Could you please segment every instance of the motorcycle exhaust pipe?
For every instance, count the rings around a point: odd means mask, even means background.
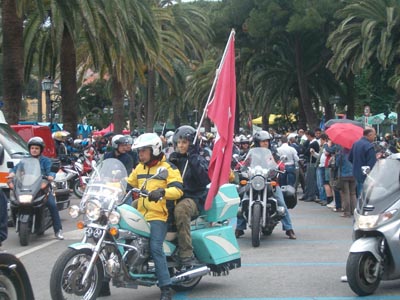
[[[192,269],[181,274],[175,276],[171,278],[172,284],[176,284],[180,282],[186,281],[209,274],[210,270],[207,266],[203,266],[195,269]]]

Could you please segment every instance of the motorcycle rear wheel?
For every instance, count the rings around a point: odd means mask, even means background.
[[[81,186],[81,184],[79,178],[77,178],[74,182],[73,187],[73,191],[75,195],[79,198],[82,198],[83,194],[84,194],[84,190]]]
[[[50,286],[50,292],[53,300],[68,299],[82,299],[92,300],[96,299],[102,286],[104,274],[102,262],[99,259],[96,264],[95,264],[86,284],[82,286],[81,281],[89,263],[92,255],[92,251],[88,249],[82,249],[78,250],[69,248],[63,252],[56,262],[51,273]]]
[[[251,228],[252,246],[257,248],[260,244],[261,234],[261,225],[262,207],[260,203],[255,203],[252,208],[253,212],[252,218],[251,221]]]
[[[27,223],[22,223],[22,221],[19,225],[19,235],[20,245],[23,246],[27,246],[29,243],[30,235],[30,231],[29,224]]]
[[[379,271],[377,276],[375,275],[376,269],[380,267],[379,263],[372,253],[368,252],[362,252],[360,253],[350,253],[347,261],[346,268],[346,272],[348,283],[350,287],[357,295],[361,296],[365,296],[373,294],[378,287],[381,280],[381,275]]]

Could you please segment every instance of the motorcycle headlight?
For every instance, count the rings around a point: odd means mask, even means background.
[[[33,196],[31,195],[20,195],[18,198],[20,203],[23,204],[31,203],[33,198]]]
[[[384,213],[377,215],[363,215],[355,214],[355,220],[358,225],[359,229],[373,229],[389,220],[397,213],[397,209],[386,211]]]
[[[254,190],[259,191],[263,190],[265,187],[265,181],[264,177],[260,176],[256,176],[251,179],[251,185]]]
[[[69,211],[68,211],[70,216],[75,219],[76,218],[79,216],[80,212],[79,206],[75,205],[73,205],[69,207]]]
[[[97,200],[89,200],[86,205],[86,216],[87,216],[89,220],[94,221],[98,220],[100,218],[101,212],[101,203]]]
[[[116,211],[112,211],[108,217],[109,222],[114,225],[118,224],[120,220],[120,213],[119,213]]]

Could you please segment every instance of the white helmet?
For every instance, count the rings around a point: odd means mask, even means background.
[[[168,131],[165,133],[165,137],[167,141],[172,135],[173,137],[174,133],[173,131],[172,131]]]
[[[144,133],[137,138],[134,143],[132,149],[136,149],[148,147],[151,147],[153,156],[157,156],[160,155],[162,148],[162,142],[160,137],[155,133]]]

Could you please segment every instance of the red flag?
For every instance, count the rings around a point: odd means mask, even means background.
[[[207,197],[205,204],[205,209],[208,210],[211,208],[213,199],[217,193],[220,186],[228,182],[229,178],[232,155],[235,116],[236,102],[236,87],[235,64],[234,35],[232,34],[228,42],[225,59],[220,66],[219,76],[216,85],[213,99],[208,106],[207,114],[216,126],[218,134],[214,145],[208,173],[211,181],[211,185]]]

